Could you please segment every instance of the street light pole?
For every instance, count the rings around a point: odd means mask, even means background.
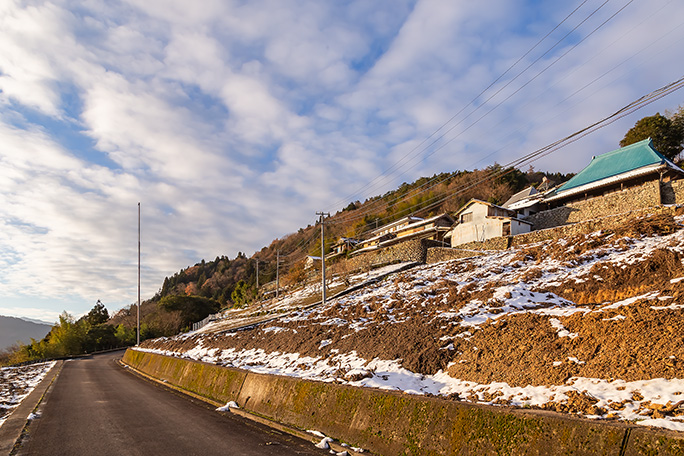
[[[139,346],[140,342],[140,313],[141,291],[140,279],[141,273],[141,232],[140,227],[141,223],[140,210],[140,201],[138,204],[138,291],[137,314],[137,341],[136,345]]]

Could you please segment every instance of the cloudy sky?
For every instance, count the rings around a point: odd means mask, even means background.
[[[137,300],[137,209],[142,204],[142,298],[152,297],[166,277],[201,260],[252,252],[314,221],[316,211],[335,212],[354,200],[380,194],[423,175],[506,163],[605,117],[633,100],[684,75],[684,4],[679,0],[574,0],[566,2],[515,0],[348,0],[199,0],[1,0],[0,5],[0,314],[54,320],[63,309],[79,317],[100,300],[112,311]],[[684,105],[684,91],[666,98],[534,164],[537,169],[570,172],[583,168],[592,156],[612,149],[638,118]],[[423,142],[448,121],[445,129]]]

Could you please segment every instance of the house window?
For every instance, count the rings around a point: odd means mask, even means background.
[[[472,222],[473,218],[473,214],[471,211],[470,213],[466,213],[461,215],[460,220],[461,223],[465,223]]]

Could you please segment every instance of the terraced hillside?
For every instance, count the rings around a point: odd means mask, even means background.
[[[317,306],[297,309],[297,305],[258,325],[236,330],[235,315],[226,314],[223,320],[199,332],[147,341],[139,349],[186,357],[256,371],[369,387],[403,390],[408,393],[437,395],[449,399],[510,406],[547,409],[604,419],[634,420],[640,424],[684,430],[684,241],[684,210],[635,218],[618,229],[592,232],[473,257],[421,266],[390,275],[359,290]]]

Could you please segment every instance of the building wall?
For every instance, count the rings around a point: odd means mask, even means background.
[[[676,215],[677,208],[673,206],[662,206],[655,208],[646,208],[603,217],[547,229],[532,231],[528,233],[515,236],[500,237],[486,240],[482,242],[473,242],[460,245],[456,248],[429,248],[427,256],[428,263],[464,258],[477,255],[477,251],[505,250],[512,247],[539,242],[564,238],[578,234],[602,230],[610,230],[623,226],[627,221],[636,217],[651,214],[667,214]],[[684,190],[684,181],[681,186]]]
[[[511,219],[511,235],[515,235],[522,234],[530,232],[532,227],[527,223],[524,223],[514,219]]]
[[[540,212],[525,219],[534,224],[532,229],[537,230],[579,222],[613,214],[617,214],[633,210],[657,206],[661,204],[659,180],[652,180],[641,185],[612,192],[585,200],[573,202],[557,208]],[[671,184],[680,191],[675,190],[675,194],[679,193],[678,198],[684,201],[684,182],[675,181]]]
[[[502,220],[495,218],[488,218],[489,210],[489,206],[484,204],[474,203],[466,210],[459,217],[472,212],[472,222],[458,223],[452,231],[451,244],[453,246],[459,245],[470,242],[501,236],[502,234]]]

